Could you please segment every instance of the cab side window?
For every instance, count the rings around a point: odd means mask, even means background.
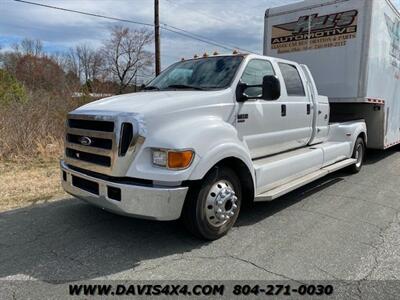
[[[286,87],[288,96],[305,96],[305,92],[302,80],[296,67],[293,65],[283,63],[279,63],[279,64]]]
[[[241,82],[245,83],[248,85],[262,85],[263,77],[269,75],[275,75],[275,73],[272,65],[269,61],[257,59],[252,59],[247,65],[243,73],[241,78]],[[250,98],[258,97],[262,95],[262,87],[250,87],[246,89],[245,94]]]

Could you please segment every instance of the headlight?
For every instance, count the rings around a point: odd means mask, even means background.
[[[167,165],[167,157],[168,155],[166,151],[160,150],[153,150],[152,158],[153,164],[157,166],[166,167]]]
[[[152,160],[153,164],[160,167],[164,167],[170,169],[185,169],[189,167],[192,162],[195,153],[191,150],[181,150],[183,151],[175,150],[152,150]]]

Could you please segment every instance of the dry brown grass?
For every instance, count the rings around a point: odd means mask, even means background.
[[[58,161],[61,156],[63,148],[64,126],[67,113],[77,107],[91,100],[84,98],[73,98],[60,94],[53,94],[42,91],[30,92],[27,103],[11,103],[7,105],[0,105],[0,211],[8,210],[49,201],[58,196],[64,195],[60,184],[60,172]]]
[[[48,161],[40,161],[28,163],[25,161],[16,161],[0,162],[0,211],[9,210],[22,207],[31,206],[36,204],[50,201],[61,198],[65,194],[62,189],[60,183],[60,171],[58,161],[54,160]]]
[[[28,161],[38,158],[43,159],[58,159],[62,150],[65,120],[68,112],[88,101],[88,99],[77,98],[73,99],[64,95],[52,95],[47,92],[39,92],[29,94],[29,101],[23,104],[19,103],[12,103],[8,105],[0,105],[0,160],[17,160],[25,159]]]

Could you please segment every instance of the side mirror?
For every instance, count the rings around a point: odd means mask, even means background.
[[[280,98],[281,92],[281,87],[279,79],[273,75],[268,75],[263,77],[262,85],[249,85],[243,82],[239,82],[236,89],[236,98],[237,102],[245,102],[250,99],[255,99],[272,100],[276,100]],[[246,90],[249,88],[261,88],[263,93],[258,96],[251,96],[246,95]]]
[[[236,89],[236,98],[237,102],[244,102],[248,100],[248,98],[245,94],[245,92],[248,87],[247,83],[239,82]]]
[[[281,88],[279,79],[275,76],[273,75],[263,76],[262,91],[262,99],[267,100],[276,100],[280,97],[281,93]]]

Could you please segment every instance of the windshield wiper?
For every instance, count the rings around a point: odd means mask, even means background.
[[[185,89],[189,89],[200,90],[204,90],[203,88],[194,86],[187,85],[181,84],[172,84],[174,85],[170,85],[165,88]]]
[[[147,90],[160,90],[158,87],[154,86],[146,86],[142,89]]]

